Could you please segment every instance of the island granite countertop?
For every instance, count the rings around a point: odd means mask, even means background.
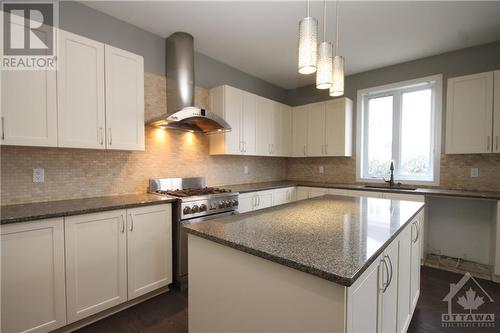
[[[202,223],[184,225],[188,233],[267,259],[345,286],[350,286],[377,257],[424,206],[422,202],[404,201],[362,197],[353,197],[327,195],[316,198],[300,201],[252,212],[209,220]]]
[[[455,189],[448,189],[436,187],[434,188],[417,188],[414,190],[391,188],[382,188],[366,187],[365,184],[359,183],[352,184],[332,183],[321,182],[299,181],[283,180],[285,181],[276,181],[256,183],[240,184],[221,186],[234,192],[244,193],[290,187],[297,186],[312,187],[329,188],[364,191],[382,192],[399,193],[421,195],[440,196],[446,196],[466,198],[487,199],[500,200],[500,191],[478,191]]]
[[[118,209],[122,209],[173,202],[178,200],[172,197],[167,197],[145,193],[146,194],[123,195],[64,200],[41,202],[24,204],[6,205],[0,207],[0,215],[1,217],[0,224],[4,224],[22,222],[58,217],[83,214]]]

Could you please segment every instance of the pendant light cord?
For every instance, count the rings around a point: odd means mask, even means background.
[[[310,17],[310,4],[309,0],[306,0],[306,17]]]
[[[337,0],[336,3],[336,37],[334,51],[334,56],[338,55],[337,54],[339,43],[339,24],[340,26],[339,19],[339,0]]]
[[[326,37],[327,21],[326,6],[327,2],[328,1],[324,0],[323,11],[323,42],[326,42]]]

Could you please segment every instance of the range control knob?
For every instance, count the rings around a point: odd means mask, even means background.
[[[237,199],[235,199],[233,200],[232,201],[233,208],[234,207],[238,206],[239,203]]]
[[[192,208],[192,212],[195,213],[199,212],[199,206],[198,205],[194,205]]]
[[[225,202],[224,201],[220,201],[218,204],[218,208],[221,209],[225,207]]]
[[[207,206],[205,204],[201,204],[199,210],[200,208],[200,212],[203,212],[207,210]]]
[[[191,207],[187,206],[185,208],[184,206],[183,212],[185,215],[190,214],[192,212]]]

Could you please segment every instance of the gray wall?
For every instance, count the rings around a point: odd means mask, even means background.
[[[443,74],[444,87],[443,96],[446,96],[446,83],[448,78],[458,76],[500,69],[500,41],[492,43],[473,47],[407,62],[349,76],[345,77],[345,96],[351,98],[355,103],[357,96],[357,90],[397,82],[438,74]],[[327,92],[316,89],[314,85],[302,87],[288,91],[287,103],[293,106],[306,104],[330,99]],[[346,61],[350,61],[347,57]]]
[[[60,4],[60,28],[140,55],[144,56],[145,71],[165,75],[165,39],[101,12],[77,2],[63,0]],[[195,53],[195,75],[196,85],[206,88],[210,88],[224,84],[228,84],[283,103],[287,102],[287,91],[279,87],[227,65],[200,53]]]

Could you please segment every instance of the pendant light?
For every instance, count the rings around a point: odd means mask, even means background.
[[[329,89],[332,85],[332,61],[333,47],[331,42],[326,41],[327,20],[326,9],[326,2],[328,1],[324,0],[323,9],[323,41],[318,47],[318,58],[317,62],[316,83],[316,89]]]
[[[335,49],[333,62],[332,79],[332,85],[329,91],[329,95],[333,97],[337,97],[344,94],[344,67],[345,61],[343,56],[338,56],[339,36],[339,0],[337,0],[336,7],[336,36]]]
[[[298,67],[298,72],[301,74],[311,74],[316,71],[317,53],[317,45],[318,23],[316,18],[310,16],[310,9],[309,0],[306,3],[306,17],[301,20],[299,24],[299,44]]]

